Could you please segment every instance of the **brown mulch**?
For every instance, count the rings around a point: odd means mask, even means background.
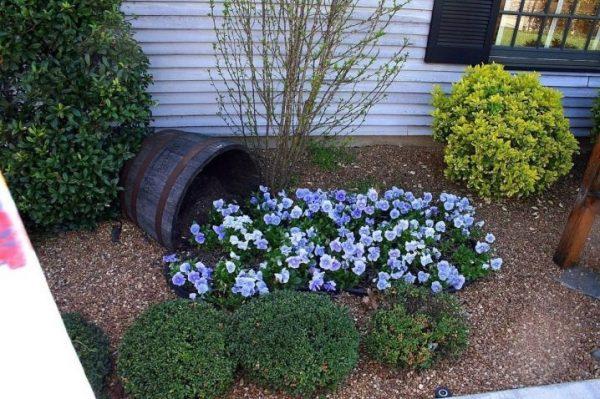
[[[457,294],[469,315],[471,327],[471,341],[468,351],[457,361],[443,361],[429,370],[420,372],[396,370],[376,364],[363,356],[357,368],[343,386],[326,397],[336,398],[432,398],[435,387],[443,385],[460,394],[596,378],[600,378],[600,364],[594,361],[589,353],[600,346],[600,302],[565,288],[557,280],[561,271],[552,263],[552,255],[574,199],[584,166],[584,156],[580,156],[572,173],[543,194],[533,199],[483,202],[475,199],[479,216],[487,222],[487,228],[497,236],[496,249],[505,261],[502,271],[489,278],[478,281]],[[107,331],[115,352],[122,333],[141,312],[151,304],[173,297],[161,272],[161,259],[165,250],[147,238],[143,232],[128,222],[124,222],[120,242],[111,242],[112,223],[105,223],[93,232],[71,232],[33,240],[56,301],[61,311],[79,311]],[[408,147],[375,146],[356,149],[356,160],[332,172],[319,171],[315,166],[307,165],[298,174],[299,185],[315,188],[360,187],[370,183],[382,188],[394,185],[417,192],[428,191],[435,193],[446,191],[469,195],[468,190],[443,178],[443,163],[440,149],[436,147]],[[229,398],[281,398],[285,396],[261,389],[240,379],[230,394]],[[589,240],[582,264],[600,270],[600,221],[598,221]],[[372,309],[359,298],[345,294],[336,300],[349,306],[362,331]],[[112,399],[125,397],[113,375],[110,392]]]

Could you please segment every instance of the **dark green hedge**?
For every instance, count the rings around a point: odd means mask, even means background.
[[[0,168],[6,177],[19,209],[29,224],[39,227],[58,226],[62,228],[89,227],[112,212],[118,189],[118,174],[125,160],[133,156],[149,129],[151,99],[146,90],[152,79],[147,71],[148,61],[131,35],[130,27],[119,10],[119,0],[0,0],[0,114]]]
[[[456,298],[447,293],[433,294],[428,289],[405,285],[399,288],[395,297],[391,299],[389,306],[376,312],[371,320],[368,334],[365,339],[365,348],[373,359],[395,367],[423,369],[430,367],[435,361],[445,357],[458,357],[468,345],[468,325],[461,307]]]
[[[147,310],[127,331],[120,345],[117,369],[125,390],[131,398],[148,399],[206,399],[215,398],[227,392],[233,382],[235,365],[227,352],[226,335],[227,321],[225,315],[206,304],[183,300],[175,300],[156,305]]]
[[[242,369],[249,378],[266,387],[287,392],[293,395],[311,396],[320,391],[332,389],[345,379],[355,366],[358,359],[359,336],[352,320],[345,309],[337,306],[326,296],[292,291],[278,291],[245,304],[235,312],[232,322],[232,333],[230,339],[231,353],[237,358]]]
[[[67,313],[62,315],[63,321],[69,336],[77,353],[87,377],[97,397],[103,397],[106,379],[111,369],[110,353],[108,337],[100,328],[88,322],[79,313]]]

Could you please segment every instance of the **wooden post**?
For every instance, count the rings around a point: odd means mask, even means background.
[[[553,259],[561,268],[568,268],[573,266],[579,262],[587,238],[590,232],[597,214],[600,213],[600,137],[595,145],[589,160],[579,192],[573,209],[570,214],[559,244]]]

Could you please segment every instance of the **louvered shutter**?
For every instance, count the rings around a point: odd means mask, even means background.
[[[499,6],[499,0],[435,0],[433,10],[425,58],[425,62],[440,63],[477,64],[488,60],[489,54],[494,32]]]

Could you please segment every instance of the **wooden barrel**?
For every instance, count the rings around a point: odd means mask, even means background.
[[[182,215],[190,213],[189,209],[203,193],[226,198],[247,196],[250,192],[257,189],[259,182],[258,169],[244,146],[221,138],[212,138],[204,135],[184,132],[176,130],[164,130],[146,138],[139,153],[125,165],[122,174],[122,185],[124,189],[121,197],[122,209],[126,215],[152,237],[168,248],[172,249],[178,246],[187,227],[182,228],[182,224],[190,221],[182,220]],[[215,198],[210,197],[210,201],[204,201],[207,209]]]

